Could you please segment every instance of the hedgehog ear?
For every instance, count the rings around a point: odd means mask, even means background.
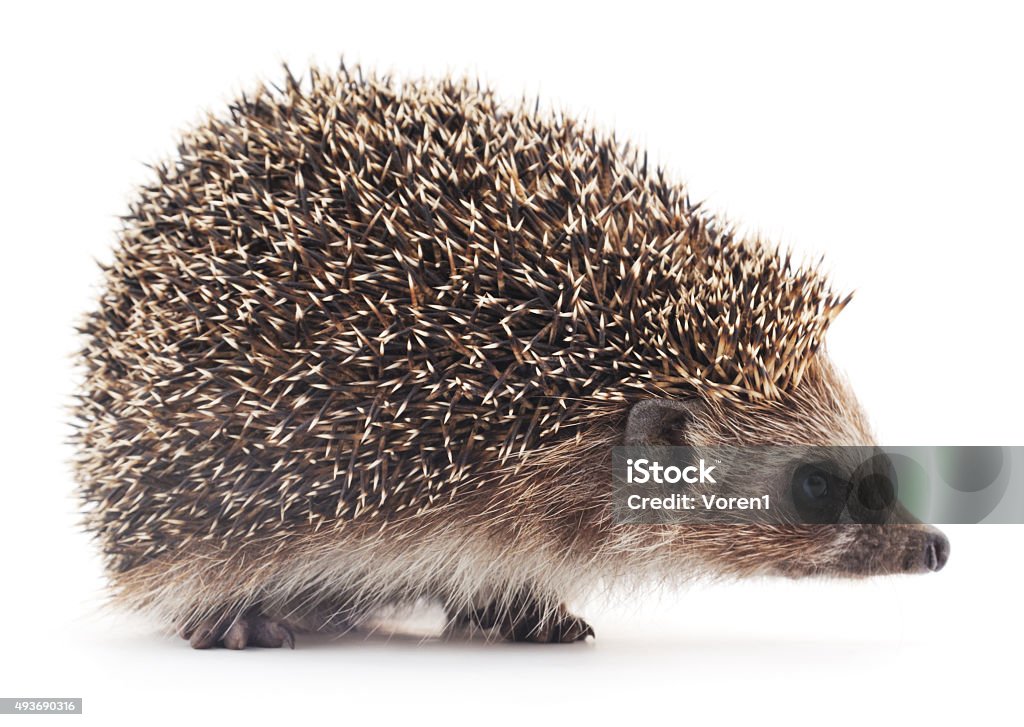
[[[671,434],[681,429],[691,419],[697,405],[694,401],[665,399],[648,399],[636,403],[631,407],[627,419],[624,440],[625,446],[671,445],[680,443]]]

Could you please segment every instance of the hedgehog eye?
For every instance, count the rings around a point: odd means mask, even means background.
[[[845,504],[847,488],[843,479],[838,476],[836,467],[829,462],[802,464],[792,474],[791,493],[795,505],[804,522],[813,523],[839,523]]]
[[[804,475],[801,484],[802,489],[807,496],[812,499],[820,499],[828,493],[829,487],[828,477],[823,473],[819,471],[810,471]]]
[[[794,495],[798,499],[808,503],[825,499],[835,495],[835,477],[832,470],[827,463],[810,463],[799,466],[792,475],[792,491]]]

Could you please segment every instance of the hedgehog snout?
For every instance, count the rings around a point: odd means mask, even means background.
[[[853,536],[836,565],[837,573],[858,577],[888,574],[911,574],[937,572],[947,564],[950,552],[950,545],[946,535],[932,525],[897,523],[886,525],[850,525],[847,533]]]
[[[940,531],[930,527],[925,539],[925,543],[922,556],[924,565],[929,571],[939,571],[944,567],[948,559],[950,548],[948,538]]]
[[[908,539],[897,569],[905,573],[920,573],[937,572],[944,567],[948,559],[950,551],[949,539],[940,531],[932,526],[922,525],[914,528],[916,534]]]

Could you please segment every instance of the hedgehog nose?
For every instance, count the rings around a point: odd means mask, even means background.
[[[949,542],[945,535],[937,531],[928,534],[924,550],[924,562],[929,571],[938,571],[942,569],[946,563],[948,559],[950,549]]]

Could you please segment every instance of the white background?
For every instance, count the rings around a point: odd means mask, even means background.
[[[390,5],[382,3],[187,3],[6,7],[2,31],[2,242],[3,492],[1,502],[0,696],[81,696],[92,724],[136,723],[145,712],[170,723],[294,721],[542,724],[570,719],[583,725],[662,718],[673,723],[893,723],[896,719],[956,724],[1019,721],[1022,526],[951,527],[952,560],[941,574],[850,583],[763,582],[719,585],[583,608],[598,633],[597,642],[557,648],[390,640],[300,641],[297,651],[195,652],[150,624],[102,612],[101,566],[86,537],[76,531],[64,420],[72,384],[73,323],[97,292],[96,259],[105,259],[134,185],[149,178],[144,164],[172,153],[175,134],[259,79],[279,79],[281,60],[300,70],[314,59],[331,66],[339,56],[400,75],[477,74],[507,96],[534,95],[640,142],[699,198],[755,231],[825,259],[839,286],[859,291],[830,333],[830,352],[851,377],[886,444],[1023,444],[1020,328],[1024,121],[1022,18],[1013,5],[851,4],[849,8],[720,3],[683,7],[674,3],[566,4],[543,2]]]

